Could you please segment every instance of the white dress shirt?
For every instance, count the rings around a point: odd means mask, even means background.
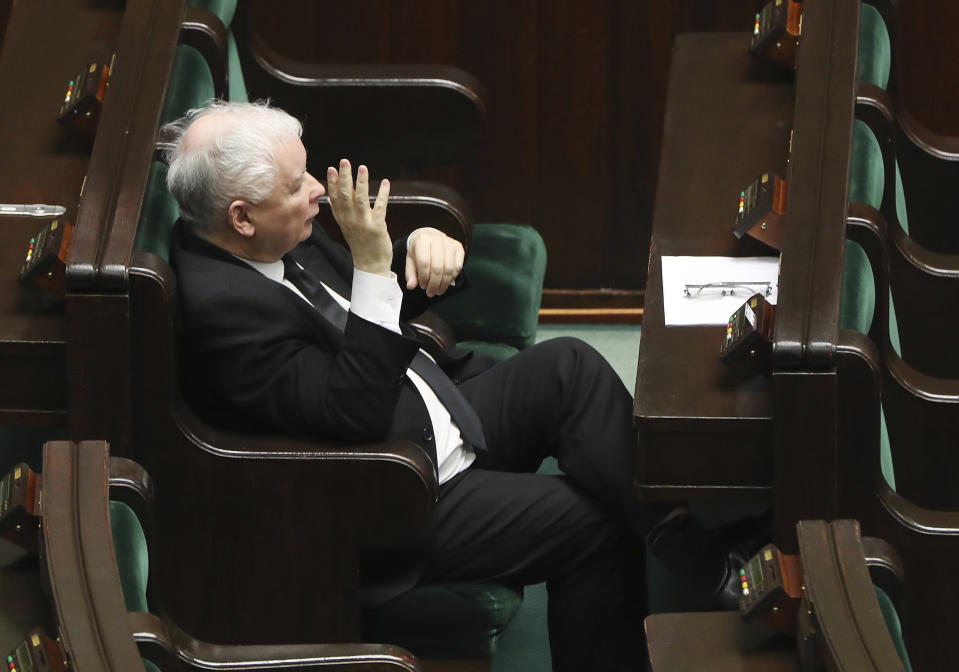
[[[324,287],[343,308],[368,321],[375,323],[396,333],[402,333],[399,324],[402,295],[395,272],[389,277],[373,274],[354,268],[352,286],[352,301],[347,300],[321,281]],[[452,420],[448,411],[428,384],[415,372],[408,369],[407,375],[421,396],[427,408],[432,426],[436,449],[438,469],[438,482],[442,484],[468,467],[476,459],[472,448],[464,444],[459,428]],[[238,257],[265,276],[287,287],[305,301],[313,305],[285,276],[282,259],[275,262],[259,262]]]

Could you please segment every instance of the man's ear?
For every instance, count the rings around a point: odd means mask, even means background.
[[[228,211],[231,228],[240,235],[248,238],[253,236],[255,232],[255,226],[250,213],[251,204],[245,200],[237,199],[230,203]]]

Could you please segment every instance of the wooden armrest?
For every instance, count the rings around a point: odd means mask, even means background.
[[[269,97],[274,103],[304,121],[304,143],[310,151],[311,167],[332,165],[343,156],[359,157],[374,170],[404,166],[439,165],[461,162],[473,156],[484,138],[487,115],[483,87],[473,75],[452,66],[425,64],[328,64],[306,63],[283,57],[270,47],[256,30],[251,6],[238,8],[233,24],[245,77],[251,99]]]
[[[865,561],[865,553],[860,535],[859,521],[841,518],[829,524],[834,543],[836,555],[842,576],[847,602],[863,645],[868,652],[870,659],[878,664],[875,669],[885,671],[902,670],[901,666],[897,666],[898,655],[878,602],[873,583]]]
[[[872,537],[861,537],[865,560],[873,584],[881,588],[892,600],[898,612],[902,611],[905,581],[905,571],[901,557],[893,547],[883,539]]]
[[[335,666],[336,670],[372,672],[402,671],[415,672],[421,669],[415,657],[404,649],[390,645],[363,643],[323,644],[229,645],[212,644],[195,639],[172,624],[168,625],[161,619],[151,614],[128,612],[130,627],[144,657],[156,661],[165,661],[169,666],[160,665],[161,669],[177,669],[172,666],[177,660],[181,667],[193,670],[233,670],[252,671],[281,670],[304,670]]]
[[[228,99],[229,85],[229,77],[227,43],[227,31],[219,17],[211,11],[202,8],[188,7],[183,21],[181,25],[180,42],[197,49],[201,54],[209,67],[213,78],[215,95],[220,99]]]
[[[150,253],[136,252],[129,270],[134,391],[134,423],[133,457],[150,472],[156,484],[155,528],[157,569],[153,574],[156,595],[173,619],[188,632],[209,641],[277,642],[350,641],[358,637],[361,563],[365,551],[382,545],[416,548],[437,496],[436,472],[424,450],[414,443],[392,438],[372,444],[349,444],[281,436],[243,435],[210,427],[195,416],[176,391],[175,277],[166,262]],[[416,566],[404,563],[400,583],[416,581]]]

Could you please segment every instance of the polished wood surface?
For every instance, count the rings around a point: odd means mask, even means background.
[[[699,672],[703,670],[714,672],[798,672],[800,668],[794,639],[760,623],[746,624],[738,612],[656,613],[644,619],[651,672]]]
[[[62,204],[66,209],[65,220],[76,222],[84,177],[88,169],[91,141],[70,133],[55,121],[68,84],[85,65],[95,60],[109,62],[123,12],[109,5],[94,6],[74,0],[54,0],[50,3],[18,2],[11,13],[0,55],[0,86],[16,103],[0,107],[0,144],[4,149],[4,156],[17,158],[0,162],[0,202]],[[62,301],[23,288],[16,278],[30,238],[38,231],[43,221],[33,218],[0,217],[0,262],[6,270],[0,282],[0,375],[6,383],[0,393],[0,418],[7,422],[64,424],[66,419],[65,376],[65,332]]]
[[[752,60],[745,48],[749,35],[745,33],[679,35],[673,51],[646,298],[646,308],[635,392],[635,418],[642,448],[638,454],[638,483],[643,496],[682,498],[717,494],[767,496],[774,481],[770,449],[773,410],[770,379],[767,373],[744,366],[726,366],[719,357],[723,326],[665,327],[661,258],[668,255],[774,256],[776,251],[750,238],[736,239],[732,233],[739,192],[765,170],[784,173],[794,104],[793,80]]]

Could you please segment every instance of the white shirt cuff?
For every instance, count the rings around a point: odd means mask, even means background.
[[[400,334],[399,320],[403,294],[397,282],[396,274],[391,272],[390,277],[373,274],[354,268],[353,272],[352,291],[350,310],[359,317],[389,329]]]

